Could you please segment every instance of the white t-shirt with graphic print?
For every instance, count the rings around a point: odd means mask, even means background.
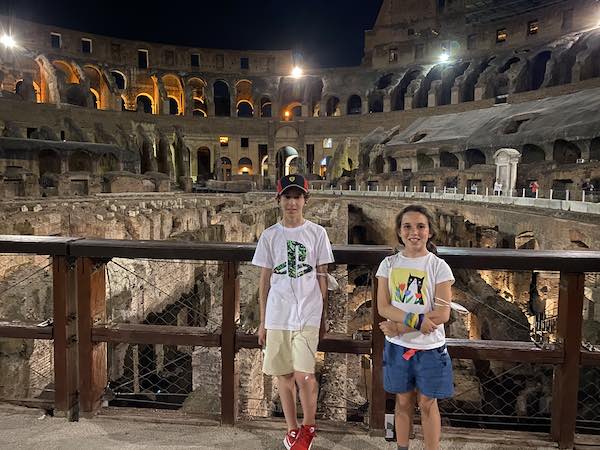
[[[454,282],[452,271],[446,262],[432,253],[416,258],[405,257],[400,252],[383,259],[375,276],[387,278],[391,302],[393,306],[407,312],[422,314],[432,311],[435,303],[435,288],[437,284],[448,281]],[[410,332],[392,338],[386,337],[389,342],[409,348],[424,350],[435,349],[445,344],[444,324],[441,324],[431,334],[424,334],[418,331]]]
[[[306,219],[302,226],[290,228],[278,223],[266,229],[261,235],[252,261],[253,265],[273,270],[271,278],[265,313],[265,329],[272,329],[297,331],[307,326],[320,327],[323,305],[323,300],[316,273],[317,266],[334,262],[332,249],[325,228]]]

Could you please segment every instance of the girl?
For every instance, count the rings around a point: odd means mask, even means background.
[[[383,260],[376,274],[378,278],[377,303],[380,315],[390,321],[379,324],[386,337],[384,352],[384,387],[387,392],[396,394],[395,420],[398,450],[408,449],[410,428],[413,416],[416,392],[421,415],[426,450],[438,450],[441,431],[441,422],[437,399],[450,397],[453,393],[452,364],[445,345],[444,323],[448,321],[450,316],[451,287],[454,277],[447,263],[436,256],[436,246],[430,241],[435,236],[432,215],[424,206],[411,205],[404,208],[396,217],[395,228],[399,243],[404,246],[401,250]]]

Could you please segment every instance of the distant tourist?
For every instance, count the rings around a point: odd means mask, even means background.
[[[493,187],[494,192],[495,193],[493,194],[498,196],[502,194],[502,190],[503,186],[501,182],[500,181],[496,181],[494,184],[494,189]]]
[[[539,189],[539,185],[537,181],[535,180],[530,183],[530,188],[533,195],[536,196]]]
[[[453,381],[452,364],[446,345],[444,325],[450,318],[451,296],[451,286],[454,282],[453,274],[447,263],[436,255],[437,251],[431,240],[435,235],[432,214],[422,205],[411,205],[403,209],[395,219],[396,234],[403,248],[382,261],[376,274],[378,279],[377,304],[380,315],[389,320],[379,324],[386,337],[384,352],[384,389],[396,395],[395,424],[398,449],[409,449],[409,436],[416,398],[419,404],[425,449],[439,449],[441,422],[437,400],[453,396]]]
[[[315,360],[319,339],[325,334],[325,314],[327,310],[327,266],[334,261],[331,246],[325,228],[303,218],[303,209],[309,197],[307,180],[301,174],[286,175],[277,182],[277,200],[283,217],[281,221],[266,229],[260,236],[252,264],[261,267],[259,290],[260,324],[257,332],[259,345],[264,346],[263,373],[277,377],[280,398],[288,430],[283,441],[286,449],[305,450],[310,448],[316,433],[316,417],[318,385],[315,375]],[[296,386],[298,386],[303,414],[303,425],[299,427],[296,409]]]

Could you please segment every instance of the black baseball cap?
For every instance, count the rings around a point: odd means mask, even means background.
[[[308,193],[309,187],[308,181],[304,176],[297,174],[287,175],[278,180],[277,185],[277,196],[281,195],[284,191],[290,188],[295,187],[301,190],[306,193]]]

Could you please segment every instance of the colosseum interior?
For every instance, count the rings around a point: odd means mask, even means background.
[[[392,223],[396,211],[418,198],[435,212],[441,246],[549,250],[600,250],[600,115],[600,5],[594,0],[513,1],[509,9],[492,0],[383,1],[377,19],[364,36],[364,53],[361,65],[340,68],[306,67],[302,74],[294,73],[293,51],[220,50],[120,39],[4,17],[20,31],[13,46],[0,45],[0,234],[121,239],[252,243],[279,218],[272,191],[278,176],[305,173],[314,191],[306,216],[326,228],[333,244],[395,245]],[[196,326],[212,332],[221,325],[222,268],[215,263],[115,258],[106,265],[108,318],[115,322]],[[558,294],[558,272],[458,270],[454,297],[469,310],[469,315],[453,315],[446,332],[454,338],[553,342]],[[143,406],[143,402],[202,413],[219,411],[220,353],[212,348],[178,346],[109,344],[109,405]],[[545,366],[460,360],[455,361],[458,396],[443,408],[450,416],[459,410],[473,421],[482,409],[506,417],[548,417],[552,372]],[[52,280],[47,256],[0,255],[0,320],[44,321],[52,315]],[[318,361],[321,384],[319,415],[336,420],[367,421],[370,357],[325,352]],[[45,341],[0,339],[0,398],[46,398],[53,384],[52,349]],[[342,288],[329,301],[329,330],[361,338],[371,333],[371,276],[368,268],[357,264],[331,267]],[[246,348],[238,353],[241,416],[282,415],[275,384],[261,373],[262,353]],[[588,273],[586,277],[583,336],[589,348],[600,350],[600,274]],[[241,266],[241,330],[253,334],[257,327],[258,270],[245,262]],[[600,433],[598,368],[581,371],[588,400],[580,412],[594,433]]]

